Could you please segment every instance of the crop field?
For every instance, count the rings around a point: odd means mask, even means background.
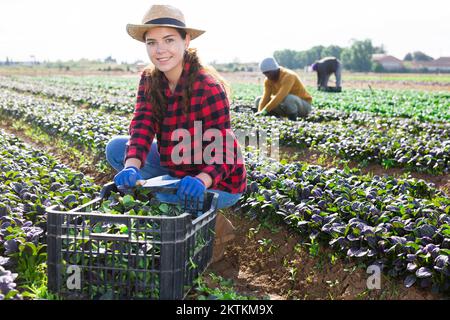
[[[279,142],[279,158],[272,158],[255,148],[246,148],[243,152],[248,175],[248,190],[236,206],[223,212],[236,226],[237,239],[227,247],[224,261],[211,265],[196,282],[187,298],[195,299],[445,299],[450,297],[450,95],[447,91],[426,91],[401,88],[389,89],[372,87],[344,89],[341,94],[323,93],[307,87],[313,97],[313,110],[308,117],[294,121],[272,117],[255,117],[251,108],[256,97],[262,94],[262,84],[232,81],[231,110],[233,130],[267,132]],[[134,77],[80,76],[17,76],[0,76],[0,299],[60,299],[47,288],[47,206],[58,205],[72,209],[93,199],[115,174],[106,161],[104,151],[107,143],[114,135],[126,135],[133,110],[138,78]],[[368,288],[371,267],[381,271],[381,287]],[[430,75],[423,82],[433,82]],[[359,75],[350,81],[360,81]],[[442,78],[447,86],[449,78]],[[393,75],[388,81],[396,81]]]

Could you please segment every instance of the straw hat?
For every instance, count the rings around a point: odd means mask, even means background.
[[[205,31],[187,27],[185,23],[185,19],[183,13],[178,9],[172,6],[166,5],[153,5],[144,16],[142,20],[142,24],[127,24],[126,29],[130,36],[138,41],[145,42],[144,35],[146,31],[155,27],[170,27],[184,30],[191,35],[191,40],[196,38],[205,32]]]

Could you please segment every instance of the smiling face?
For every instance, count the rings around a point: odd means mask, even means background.
[[[177,74],[181,75],[183,59],[185,50],[189,47],[190,37],[187,33],[184,39],[180,33],[176,28],[164,27],[156,27],[146,32],[145,36],[147,52],[151,61],[158,70],[165,73],[168,78],[172,75]]]

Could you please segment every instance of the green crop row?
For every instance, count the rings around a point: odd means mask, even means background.
[[[450,128],[449,124],[426,123],[405,119],[397,119],[390,121],[383,118],[378,119],[372,118],[369,124],[364,114],[355,115],[342,121],[332,121],[334,111],[326,114],[317,113],[313,116],[320,120],[325,117],[331,121],[325,122],[292,121],[278,119],[274,117],[253,117],[250,113],[232,117],[232,125],[235,130],[240,129],[247,133],[257,129],[268,132],[278,130],[281,145],[315,148],[322,152],[362,162],[376,162],[388,167],[404,167],[418,171],[434,173],[447,173],[450,169]],[[102,153],[107,142],[112,136],[126,134],[130,118],[94,110],[83,110],[67,103],[54,102],[36,97],[4,90],[0,97],[0,112],[9,117],[26,121],[41,128],[50,134],[63,137],[89,148],[98,154]]]
[[[14,119],[19,119],[36,126],[46,131],[50,135],[62,137],[69,141],[85,147],[97,153],[102,153],[108,141],[112,136],[126,134],[129,123],[129,119],[117,115],[105,113],[97,110],[83,110],[76,106],[61,102],[57,102],[28,95],[21,94],[10,91],[3,90],[0,94],[0,113]]]
[[[438,93],[434,92],[423,92],[403,90],[402,91],[392,90],[381,90],[353,89],[351,90],[346,90],[339,94],[332,94],[321,92],[313,92],[314,106],[321,109],[331,108],[348,112],[358,111],[369,112],[380,116],[391,117],[414,118],[423,121],[450,121],[450,94],[445,92]]]
[[[309,89],[313,97],[313,109],[330,109],[341,110],[349,113],[356,112],[368,112],[378,116],[389,117],[414,118],[423,121],[450,121],[450,95],[445,92],[423,92],[407,90],[383,90],[353,89],[345,90],[341,93],[335,94],[320,92],[314,89]],[[48,97],[62,99],[75,103],[84,104],[95,108],[122,113],[132,112],[136,96],[138,79],[133,78],[89,77],[85,78],[69,77],[48,78],[44,77],[35,78],[31,77],[2,77],[0,87],[43,95]],[[233,105],[253,105],[255,98],[262,94],[262,85],[252,84],[232,84],[232,94],[230,99]]]
[[[0,170],[2,174],[0,178],[0,273],[2,277],[2,282],[0,286],[0,299],[45,298],[51,298],[48,294],[46,288],[47,284],[46,265],[47,260],[46,245],[46,207],[55,204],[60,204],[69,207],[76,206],[91,200],[100,189],[93,182],[82,174],[57,163],[54,159],[37,150],[31,148],[16,138],[0,131]],[[5,270],[12,269],[15,274]]]
[[[315,241],[324,241],[345,256],[363,261],[369,265],[376,265],[390,275],[403,277],[407,288],[417,282],[420,286],[448,292],[450,288],[450,198],[432,187],[422,180],[387,177],[355,175],[353,171],[327,169],[298,162],[287,164],[266,160],[250,155],[246,159],[249,183],[249,187],[241,205],[243,209],[255,215],[279,217],[293,229]]]
[[[406,90],[385,90],[353,89],[345,90],[339,94],[333,93],[320,92],[311,88],[310,92],[313,98],[313,109],[331,109],[343,111],[347,113],[360,112],[367,112],[377,116],[388,117],[413,118],[422,121],[450,121],[450,95],[446,92],[425,92]],[[262,90],[261,86],[252,84],[235,84],[233,90],[235,99],[234,103],[238,105],[243,105],[252,106],[256,97],[262,95]]]
[[[249,155],[245,159],[249,174],[249,189],[242,203],[242,207],[258,214],[275,214],[281,216],[301,233],[305,232],[313,239],[328,240],[333,247],[351,257],[359,259],[367,259],[367,263],[374,263],[387,270],[390,275],[405,276],[405,285],[409,286],[416,282],[425,287],[431,286],[445,291],[448,286],[449,221],[448,214],[450,209],[448,197],[420,180],[371,177],[358,176],[352,173],[334,169],[328,170],[315,166],[298,163],[287,165],[274,162],[270,164],[258,162],[256,157]],[[27,168],[41,168],[42,160],[34,155],[31,161],[26,162],[17,157],[10,161],[11,165],[18,163]],[[81,201],[68,194],[59,199],[70,207]],[[60,191],[64,189],[64,184],[50,178],[46,184]],[[14,190],[27,199],[31,197],[24,191],[25,185],[14,184]],[[80,186],[72,175],[70,185]],[[7,248],[14,248],[13,244],[9,242]],[[15,148],[21,150],[26,149],[20,145]],[[45,171],[44,176],[53,176]],[[20,177],[20,181],[24,181],[24,177]],[[11,207],[13,203],[6,203]],[[2,168],[7,171],[12,169]]]
[[[303,148],[313,148],[325,153],[361,162],[373,162],[381,164],[386,167],[404,167],[412,170],[437,174],[450,172],[450,124],[442,124],[423,123],[398,119],[390,121],[383,119],[372,122],[364,123],[363,117],[350,117],[343,121],[333,121],[322,123],[317,123],[300,120],[296,121],[283,120],[273,117],[255,117],[251,115],[240,114],[240,117],[233,117],[233,128],[248,131],[272,132],[273,137],[279,136],[279,145],[292,146]]]
[[[68,81],[64,78],[60,80],[36,78],[27,77],[18,79],[5,77],[1,79],[1,88],[12,89],[19,92],[30,93],[50,98],[62,100],[67,102],[90,107],[96,109],[101,109],[105,111],[112,111],[121,114],[132,113],[135,101],[136,90],[131,90],[127,87],[123,88],[110,86],[105,83],[88,82],[84,84],[72,81]]]

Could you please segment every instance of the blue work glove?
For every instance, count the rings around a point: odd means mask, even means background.
[[[181,202],[182,200],[183,202],[186,196],[196,198],[197,200],[201,200],[203,195],[206,190],[206,187],[203,182],[199,178],[190,176],[185,176],[180,182],[178,188],[177,195]]]
[[[125,168],[117,174],[115,175],[114,179],[114,183],[118,186],[134,187],[136,185],[136,181],[142,179],[142,178],[139,172],[139,169],[133,166],[132,166]]]

